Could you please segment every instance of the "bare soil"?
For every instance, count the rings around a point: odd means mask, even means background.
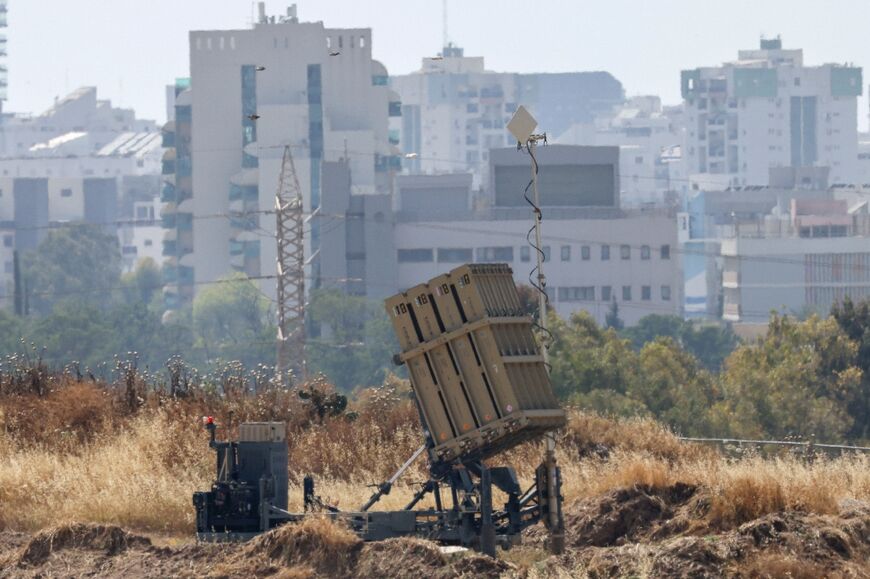
[[[566,507],[568,550],[563,556],[548,556],[542,551],[543,529],[531,529],[522,550],[534,553],[530,558],[507,552],[504,562],[471,553],[444,556],[433,543],[414,539],[401,539],[365,544],[346,531],[322,521],[282,527],[245,544],[189,544],[176,547],[160,546],[151,539],[114,526],[82,524],[64,525],[32,534],[0,532],[0,577],[280,577],[284,578],[327,577],[358,578],[367,577],[567,577],[747,577],[870,577],[870,504],[854,501],[842,504],[838,515],[820,515],[791,511],[769,514],[730,528],[711,521],[709,496],[687,484],[658,489],[638,486],[579,501]]]

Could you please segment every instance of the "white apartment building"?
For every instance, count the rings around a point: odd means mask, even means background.
[[[348,157],[354,194],[371,194],[389,190],[392,177],[402,166],[395,133],[390,136],[390,117],[395,126],[402,111],[396,95],[389,89],[385,67],[373,59],[371,29],[331,29],[318,22],[299,22],[294,5],[281,17],[267,16],[261,2],[259,19],[250,29],[190,32],[190,91],[178,94],[173,125],[176,147],[169,152],[163,172],[178,190],[179,179],[193,178],[189,195],[168,199],[162,213],[166,223],[167,262],[170,268],[167,306],[191,300],[193,283],[214,281],[236,270],[254,276],[274,274],[276,258],[275,216],[251,213],[273,209],[285,145],[291,148],[307,214],[313,214],[306,243],[312,286],[318,286],[321,218],[316,214],[321,202],[321,164]],[[186,123],[190,135],[179,140],[178,133]],[[274,293],[274,281],[262,284],[265,292]],[[206,218],[227,213],[228,219]]]
[[[586,310],[602,325],[613,300],[618,303],[620,318],[629,326],[649,314],[682,315],[682,277],[678,252],[676,220],[666,212],[622,212],[610,218],[592,217],[561,217],[557,212],[545,212],[543,227],[543,245],[547,260],[544,265],[550,302],[560,316],[567,319],[574,311]],[[530,285],[529,275],[535,264],[534,252],[525,239],[533,218],[529,210],[528,219],[477,219],[465,221],[397,221],[394,237],[397,259],[397,279],[399,287],[407,288],[466,262],[504,262],[512,266],[516,283]]]
[[[421,69],[410,74],[390,77],[390,83],[402,100],[402,145],[405,153],[417,156],[405,165],[411,173],[437,174],[441,173],[470,172],[474,177],[474,189],[486,185],[489,150],[516,144],[505,127],[520,103],[529,109],[539,122],[539,130],[553,136],[559,135],[575,123],[592,123],[596,114],[607,111],[615,104],[622,102],[624,95],[621,83],[607,72],[584,72],[553,74],[521,74],[486,70],[483,57],[466,57],[462,48],[448,44],[439,57],[423,58]]]
[[[761,40],[760,49],[739,51],[737,60],[713,67],[703,67],[682,71],[681,86],[685,109],[686,133],[682,154],[689,176],[696,176],[709,187],[767,185],[771,167],[829,167],[831,183],[854,183],[857,178],[857,97],[862,94],[862,69],[854,66],[837,64],[805,66],[801,49],[783,49],[781,39]]]

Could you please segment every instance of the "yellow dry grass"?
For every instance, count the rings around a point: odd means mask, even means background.
[[[168,535],[187,535],[193,530],[192,492],[208,488],[211,481],[213,456],[207,445],[207,434],[191,418],[192,412],[177,415],[170,407],[147,407],[118,427],[118,419],[104,420],[95,409],[88,423],[112,425],[74,443],[34,445],[0,430],[0,527],[30,531],[65,522],[112,523],[132,529]],[[698,485],[711,497],[710,524],[725,528],[776,510],[790,509],[834,514],[843,499],[870,500],[870,459],[862,455],[808,460],[792,457],[727,459],[708,449],[679,442],[665,427],[651,420],[612,420],[572,410],[570,424],[562,435],[558,457],[563,470],[564,494],[569,502],[638,484],[661,488],[680,482]],[[357,508],[373,491],[365,485],[385,480],[420,443],[419,427],[412,406],[404,402],[389,410],[362,411],[354,423],[341,418],[291,429],[291,508],[301,508],[301,478],[308,473],[316,474],[319,496],[346,509]],[[501,462],[514,465],[527,486],[541,457],[541,445],[529,444],[507,453]],[[402,507],[425,476],[425,465],[422,459],[380,505],[386,509]]]

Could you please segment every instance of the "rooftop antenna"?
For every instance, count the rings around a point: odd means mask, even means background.
[[[447,0],[443,0],[443,29],[442,48],[446,49],[448,45],[448,7]]]
[[[541,351],[545,368],[549,371],[548,341],[551,334],[548,329],[546,306],[548,301],[546,290],[546,278],[543,271],[544,256],[541,225],[542,217],[538,179],[539,167],[535,153],[538,142],[548,143],[546,133],[535,133],[538,123],[525,107],[520,105],[507,126],[508,131],[517,139],[518,150],[526,149],[531,159],[531,179],[523,194],[533,209],[534,215],[533,229],[535,238],[533,246],[536,254],[536,266],[530,275],[530,281],[539,293],[538,325],[543,333]],[[547,514],[545,524],[549,531],[549,548],[552,553],[559,554],[564,553],[565,545],[564,520],[560,510],[552,509]],[[547,469],[547,496],[556,496],[559,491],[556,487],[558,478],[554,436],[551,431],[545,435],[546,449],[543,467]],[[532,200],[528,196],[528,189],[532,188]]]

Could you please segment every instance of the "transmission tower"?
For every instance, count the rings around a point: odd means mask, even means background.
[[[286,146],[284,151],[276,198],[277,234],[277,319],[278,324],[277,345],[277,368],[279,376],[284,377],[287,370],[292,370],[297,380],[304,377],[305,369],[305,329],[304,318],[305,300],[304,272],[303,200],[290,147]]]

